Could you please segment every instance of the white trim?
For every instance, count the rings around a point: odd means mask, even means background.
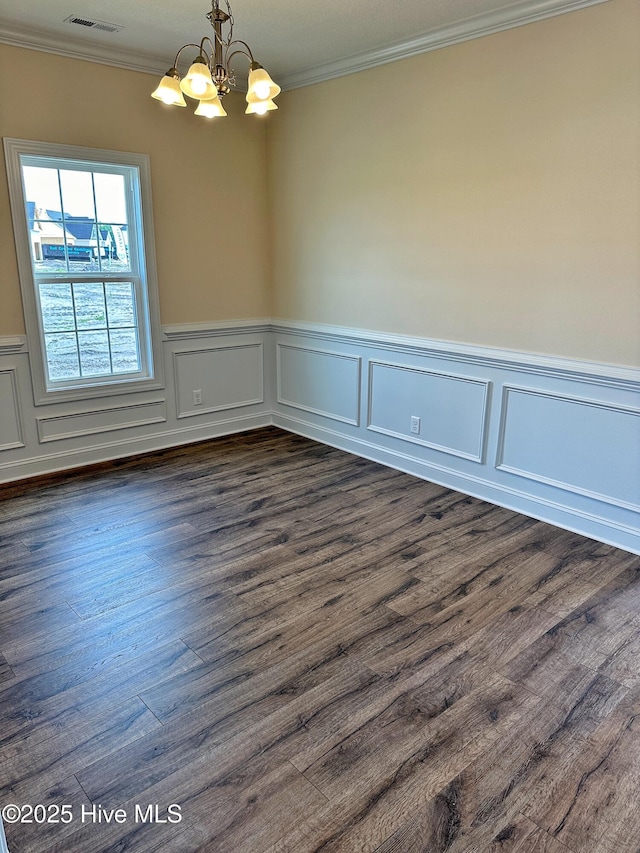
[[[173,325],[166,325],[162,327],[164,339],[169,341],[176,340],[186,340],[207,337],[216,337],[227,335],[270,331],[270,322],[268,318],[263,319],[245,319],[204,323],[196,323]]]
[[[0,853],[9,853],[8,845],[7,845],[2,819],[0,816]]]
[[[361,424],[359,416],[361,405],[361,390],[362,358],[351,354],[333,351],[320,348],[307,347],[277,342],[276,347],[276,397],[277,403],[304,411],[357,427]],[[280,355],[281,349],[288,349],[321,354],[356,362],[357,369],[356,406],[357,415],[355,419],[350,418],[337,414],[307,406],[303,404],[287,400],[281,396],[281,360]]]
[[[0,375],[6,373],[10,375],[13,399],[13,405],[15,414],[18,437],[17,441],[0,445],[0,451],[24,447],[26,446],[23,425],[22,410],[17,379],[17,368],[11,366],[10,368],[0,369]]]
[[[510,392],[516,392],[533,396],[569,402],[574,404],[616,412],[620,412],[640,417],[640,409],[578,397],[571,395],[545,391],[512,384],[504,384],[502,394],[501,411],[495,465],[496,469],[582,496],[636,512],[640,512],[640,504],[616,498],[560,480],[508,465],[503,462],[508,408]]]
[[[614,386],[640,392],[640,368],[499,348],[366,330],[269,318],[258,318],[227,321],[162,326],[162,336],[168,341],[267,332],[278,332],[390,350],[395,352],[429,356],[468,363],[474,363],[608,386]],[[27,336],[0,336],[0,356],[28,353]]]
[[[148,425],[166,422],[166,402],[161,400],[133,404],[101,408],[50,416],[40,416],[36,417],[38,440],[41,444],[56,441]],[[106,424],[90,428],[77,429],[67,432],[45,434],[45,425],[49,423],[62,423],[90,415],[103,415],[107,416],[113,412],[131,412],[132,418],[129,422]],[[134,412],[141,412],[152,407],[159,408],[160,413],[137,420],[133,418]]]
[[[271,329],[275,332],[382,349],[397,352],[512,370],[631,390],[640,392],[640,368],[630,367],[491,347],[357,329],[284,320],[271,320]]]
[[[588,405],[592,394],[602,407],[635,411],[634,395],[640,394],[640,369],[441,341],[337,327],[279,320],[271,322],[276,342],[303,345],[333,342],[368,361],[395,362],[394,353],[402,353],[404,362],[412,368],[454,374],[469,372],[471,380],[480,377],[491,383],[484,436],[484,457],[481,464],[452,454],[446,458],[437,456],[438,448],[414,448],[421,442],[408,435],[390,435],[388,439],[376,441],[374,432],[354,431],[285,410],[276,403],[272,419],[275,425],[435,482],[635,553],[640,553],[640,536],[637,525],[638,509],[625,501],[563,487],[571,484],[541,481],[537,489],[527,484],[533,478],[521,477],[515,472],[496,472],[494,464],[500,431],[501,399],[493,399],[492,388],[501,389],[506,382],[516,387],[525,386],[527,377],[544,395],[574,398]]]
[[[450,25],[433,29],[416,37],[381,48],[365,51],[317,66],[292,72],[278,77],[282,89],[293,89],[347,75],[431,51],[602,3],[609,0],[522,0],[505,8],[470,17]],[[161,56],[94,42],[89,46],[86,41],[68,35],[14,26],[2,26],[0,33],[0,43],[140,72],[163,75],[171,63],[171,55]]]
[[[254,343],[222,345],[194,349],[176,350],[172,354],[176,410],[176,416],[178,420],[189,417],[195,417],[205,414],[264,403],[264,349],[262,341]],[[178,360],[180,356],[240,349],[258,349],[260,368],[259,372],[260,382],[258,398],[250,399],[222,405],[209,407],[198,406],[195,410],[190,409],[185,411],[180,411],[180,387],[178,365]]]
[[[484,379],[442,371],[437,371],[411,365],[405,365],[379,359],[369,359],[367,421],[366,428],[372,432],[386,435],[439,451],[447,454],[467,459],[482,464],[485,457],[488,417],[489,394],[492,384],[491,380]],[[373,368],[376,364],[410,372],[445,378],[477,385],[484,386],[481,420],[478,438],[478,450],[476,454],[468,453],[447,445],[442,445],[406,434],[373,425],[371,420],[373,397],[372,389],[373,383]]]
[[[265,332],[273,332],[336,342],[349,345],[355,344],[368,347],[459,362],[506,369],[640,392],[640,368],[616,364],[473,344],[325,324],[266,317],[261,318],[162,326],[162,331],[166,340],[184,340],[204,337]],[[0,347],[3,340],[0,336]]]
[[[27,352],[27,338],[24,336],[0,336],[0,357],[2,356],[13,355]]]

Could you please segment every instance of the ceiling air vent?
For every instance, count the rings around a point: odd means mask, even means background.
[[[64,22],[111,33],[119,32],[125,28],[123,26],[109,23],[102,21],[90,19],[74,15],[72,15],[65,19]]]

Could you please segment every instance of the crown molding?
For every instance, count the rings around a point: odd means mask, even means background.
[[[531,23],[609,1],[605,0],[565,0],[559,3],[555,0],[523,0],[505,8],[468,18],[450,25],[432,30],[417,37],[375,50],[363,52],[287,75],[279,75],[278,80],[283,90],[298,88],[359,72],[371,68]]]
[[[88,43],[79,39],[43,30],[25,29],[18,27],[9,27],[0,21],[0,42],[9,45],[91,62],[139,72],[154,74],[165,74],[171,62],[171,57],[160,57],[120,48],[101,43]]]
[[[382,48],[359,53],[286,75],[279,75],[279,82],[283,89],[293,89],[347,75],[434,50],[606,2],[610,0],[522,0],[502,9],[468,18],[450,25],[432,30],[417,37]],[[0,43],[155,75],[165,73],[171,59],[99,43],[88,44],[82,40],[47,31],[7,26],[0,20]]]

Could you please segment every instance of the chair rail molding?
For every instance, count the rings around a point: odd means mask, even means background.
[[[269,319],[259,318],[257,319],[243,319],[205,323],[196,323],[164,325],[162,330],[164,339],[168,341],[179,340],[188,340],[198,338],[215,337],[232,334],[247,334],[271,331],[271,325]]]
[[[634,391],[640,391],[640,368],[513,350],[404,335],[337,326],[279,319],[273,319],[269,326],[272,331],[307,336],[316,339],[344,342],[401,353],[431,356],[449,361],[458,361],[500,368],[517,369],[524,372],[624,388]]]
[[[0,356],[19,354],[28,351],[26,336],[23,335],[19,336],[0,336]]]

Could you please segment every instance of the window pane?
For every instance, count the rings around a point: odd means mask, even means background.
[[[107,325],[107,319],[105,305],[103,283],[76,283],[73,287],[77,326],[78,329],[104,329]]]
[[[133,329],[120,329],[110,331],[111,348],[114,373],[131,372],[135,372],[141,369],[139,348],[137,330]]]
[[[124,175],[94,172],[94,180],[97,214],[98,221],[107,222],[124,226],[128,225],[126,209],[125,186]]]
[[[93,190],[92,173],[83,171],[60,169],[60,181],[62,193],[62,202],[66,216],[94,222],[96,218]]]
[[[95,191],[97,214],[101,239],[103,244],[102,261],[102,268],[112,270],[129,270],[128,238],[128,221],[127,217],[124,175],[94,172],[93,176]]]
[[[34,267],[37,271],[56,272],[67,272],[67,267],[64,232],[62,225],[62,211],[57,169],[31,166],[23,166],[26,205],[32,260]]]
[[[133,284],[129,282],[123,283],[111,283],[106,285],[106,293],[109,324],[109,328],[126,327],[136,326],[135,297]]]
[[[23,166],[24,184],[27,203],[31,201],[37,208],[44,211],[48,210],[61,211],[61,205],[58,178],[58,170],[53,168],[30,166]]]
[[[100,222],[98,226],[101,250],[101,269],[112,272],[130,272],[128,240],[128,231],[124,225]]]
[[[107,375],[111,374],[111,364],[108,335],[106,331],[78,332],[78,341],[82,376]]]
[[[80,372],[76,337],[74,333],[63,333],[59,334],[45,334],[45,346],[49,378],[53,381],[80,378]]]
[[[63,331],[73,331],[75,326],[71,285],[67,283],[61,284],[41,284],[39,288],[41,308],[44,332]]]
[[[94,201],[92,172],[60,169],[60,178],[65,232],[71,271],[94,271],[100,269],[100,253]]]

